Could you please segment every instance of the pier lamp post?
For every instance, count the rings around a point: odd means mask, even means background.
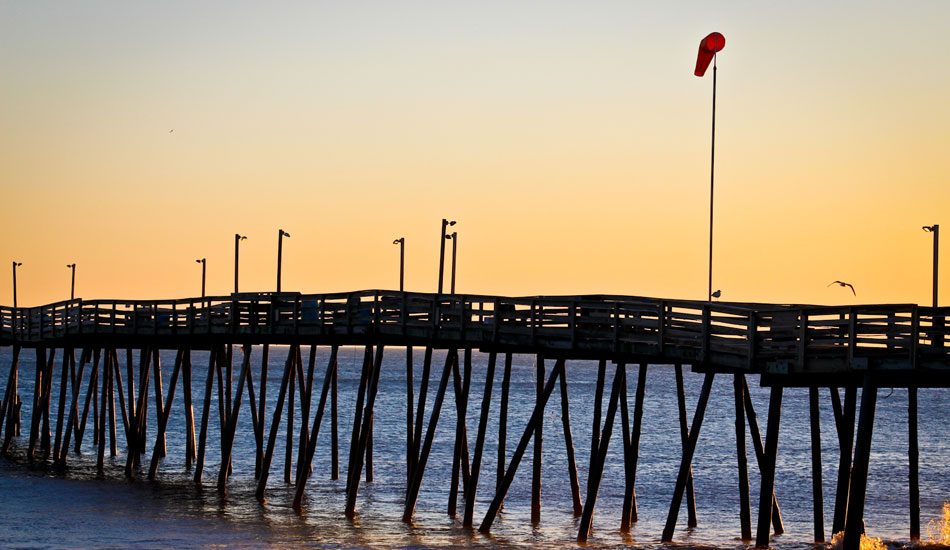
[[[22,262],[12,261],[13,275],[13,306],[15,310],[17,307],[17,283],[16,274],[18,266],[22,266]]]
[[[455,295],[456,264],[457,252],[457,232],[454,232],[450,235],[446,235],[446,240],[452,240],[453,245],[452,248],[452,258],[451,277],[450,290],[451,294]]]
[[[400,254],[399,287],[399,291],[402,292],[404,291],[404,252],[405,238],[401,237],[393,241],[393,245],[398,244],[400,245]]]
[[[282,256],[282,239],[285,237],[289,238],[292,236],[283,230],[284,229],[279,229],[278,247],[277,266],[277,293],[281,292],[281,278]]]
[[[206,274],[206,258],[195,259],[195,263],[200,263],[202,266],[201,289],[201,298],[204,298],[206,294],[205,292]]]
[[[933,296],[932,301],[933,308],[938,308],[938,254],[939,232],[939,224],[935,224],[931,226],[923,226],[922,229],[926,232],[933,233],[933,275],[932,292]]]
[[[73,300],[75,297],[75,281],[76,263],[68,264],[65,266],[71,269],[71,283],[70,300]]]
[[[444,264],[445,243],[446,235],[446,228],[449,226],[455,226],[456,221],[450,221],[443,218],[441,228],[440,256],[439,269],[438,294],[441,295],[443,292]]]
[[[234,292],[237,293],[239,288],[239,246],[240,242],[247,239],[247,237],[236,233],[235,236],[235,253],[234,276]]]

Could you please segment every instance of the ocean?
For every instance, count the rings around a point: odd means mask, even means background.
[[[278,433],[265,504],[255,500],[254,457],[255,442],[246,396],[242,402],[227,493],[221,495],[215,487],[220,461],[217,390],[213,392],[203,486],[196,486],[185,466],[185,422],[180,380],[168,425],[167,450],[154,483],[145,478],[157,427],[152,395],[147,453],[133,479],[124,477],[125,449],[121,416],[117,419],[118,457],[106,457],[105,473],[97,476],[90,418],[80,455],[71,452],[66,471],[58,471],[42,460],[30,465],[25,458],[33,390],[34,352],[24,349],[20,359],[19,393],[23,401],[22,435],[13,440],[9,457],[0,460],[0,547],[32,549],[77,548],[328,548],[577,547],[578,518],[573,517],[559,393],[553,392],[544,417],[541,523],[533,526],[530,519],[531,445],[523,459],[490,535],[462,527],[464,500],[460,494],[457,518],[446,515],[456,420],[454,397],[450,383],[411,525],[401,522],[406,489],[406,389],[404,348],[386,348],[381,372],[374,424],[374,481],[360,485],[355,519],[344,516],[346,467],[363,348],[342,346],[339,351],[340,480],[330,480],[330,411],[324,417],[301,514],[292,509],[293,488],[283,482],[286,415]],[[669,509],[681,453],[674,370],[672,365],[648,366],[636,488],[639,518],[627,534],[619,531],[624,485],[624,468],[619,411],[616,419],[588,546],[662,548],[660,538]],[[685,498],[672,545],[741,548],[732,375],[716,376],[693,462],[698,527],[686,529]],[[879,389],[865,511],[866,533],[894,544],[909,543],[906,389]],[[811,455],[807,389],[788,388],[784,394],[775,485],[786,533],[772,538],[772,547],[792,549],[813,547]],[[950,494],[947,389],[920,389],[919,398],[921,520],[926,541],[928,521],[938,519]],[[571,424],[582,498],[586,496],[597,369],[595,361],[567,361]],[[512,366],[506,463],[514,452],[535,404],[536,356],[516,355]],[[475,509],[476,528],[486,513],[496,484],[499,406],[504,359],[499,356]],[[822,389],[821,402],[825,532],[830,540],[838,462],[838,446],[828,389]],[[474,449],[488,357],[475,351],[467,420],[470,452]],[[269,429],[288,347],[270,346],[266,424]],[[199,426],[208,352],[192,352],[195,421]],[[751,374],[747,378],[764,440],[769,391]],[[311,416],[313,422],[330,348],[317,348]],[[754,535],[758,505],[759,476],[751,440],[747,437]],[[428,425],[444,359],[444,351],[434,352],[425,420]],[[704,376],[685,369],[688,417],[691,421]],[[56,356],[50,428],[55,436],[61,355]],[[175,352],[162,352],[163,387],[167,395]],[[0,349],[0,379],[5,386],[12,359],[11,347]],[[414,349],[415,403],[421,382],[423,349]],[[631,420],[638,366],[629,365],[627,375]],[[253,348],[254,389],[259,387],[261,348]],[[604,412],[615,368],[608,364]],[[301,422],[298,388],[294,430]],[[235,352],[234,388],[241,356]],[[547,360],[544,374],[550,374],[555,361]],[[119,351],[123,375],[125,354]],[[305,366],[310,348],[303,349]]]

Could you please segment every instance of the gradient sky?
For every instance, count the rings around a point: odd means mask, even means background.
[[[18,260],[18,304],[30,306],[69,298],[69,263],[77,262],[77,295],[84,298],[174,298],[200,294],[200,256],[208,260],[208,294],[228,294],[233,288],[233,233],[248,235],[241,249],[241,290],[274,290],[278,228],[293,235],[284,242],[283,289],[315,293],[398,287],[398,237],[406,237],[407,290],[436,291],[440,219],[459,220],[459,292],[510,295],[608,293],[705,300],[707,270],[711,77],[692,76],[699,41],[711,31],[723,32],[727,43],[718,60],[714,287],[728,300],[833,304],[931,302],[932,239],[920,226],[943,222],[950,233],[950,63],[947,58],[950,1],[836,3],[832,2],[404,2],[1,2],[0,10],[0,260],[0,304],[12,304],[10,261]],[[859,296],[826,284],[838,278],[853,283]],[[950,293],[950,270],[941,282]]]

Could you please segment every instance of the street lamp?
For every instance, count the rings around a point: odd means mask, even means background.
[[[451,294],[455,295],[455,284],[457,249],[457,232],[454,232],[450,235],[446,235],[445,239],[452,240],[453,244],[452,251],[452,258],[451,281],[450,289]]]
[[[202,258],[200,259],[195,259],[196,263],[200,263],[202,266],[201,293],[201,297],[204,298],[205,296],[206,269],[206,258]]]
[[[75,291],[75,279],[76,263],[68,264],[65,266],[71,269],[71,283],[70,300],[73,300],[75,297],[74,289]]]
[[[239,286],[239,245],[240,241],[246,240],[248,237],[235,233],[235,262],[234,266],[235,271],[234,280],[234,292],[237,293]]]
[[[17,283],[16,274],[18,266],[22,266],[22,262],[13,261],[13,306],[15,310],[17,307]]]
[[[456,221],[450,221],[443,218],[442,221],[441,231],[440,254],[439,273],[438,290],[438,294],[441,295],[443,291],[444,263],[445,242],[446,236],[446,230],[447,226],[455,226]]]
[[[400,245],[400,266],[399,285],[399,289],[401,293],[404,289],[404,252],[405,238],[401,237],[393,241],[393,245],[398,244]]]
[[[933,234],[933,281],[932,286],[933,300],[932,300],[934,309],[938,307],[938,253],[939,231],[939,224],[935,224],[931,226],[923,226],[922,228],[925,232],[929,232]]]
[[[281,292],[281,275],[282,253],[282,240],[285,236],[289,238],[292,236],[283,230],[284,229],[279,229],[278,247],[277,268],[277,293]]]

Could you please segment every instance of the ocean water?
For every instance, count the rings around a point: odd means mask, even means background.
[[[203,486],[196,486],[185,466],[185,421],[180,380],[168,425],[167,450],[154,483],[145,479],[157,426],[152,395],[147,453],[133,480],[124,477],[125,449],[121,416],[117,417],[118,457],[106,457],[105,474],[97,476],[90,418],[80,454],[70,453],[67,471],[57,471],[41,460],[31,465],[24,459],[29,433],[35,354],[24,349],[20,361],[19,393],[23,401],[22,435],[13,441],[9,458],[0,459],[0,548],[322,548],[575,547],[579,520],[573,517],[559,391],[552,393],[544,419],[541,523],[530,522],[531,445],[525,455],[490,535],[462,528],[463,499],[460,494],[457,518],[446,515],[457,412],[450,382],[411,525],[401,522],[406,486],[406,393],[405,348],[386,348],[374,419],[374,482],[361,482],[355,519],[344,516],[346,467],[363,348],[345,347],[338,350],[340,480],[330,480],[330,410],[324,418],[301,514],[292,510],[293,487],[283,483],[286,415],[278,433],[265,504],[255,500],[254,457],[255,441],[245,392],[234,445],[233,472],[225,495],[215,488],[220,462],[217,389],[213,392]],[[652,364],[648,369],[636,487],[639,519],[627,534],[619,531],[624,485],[623,454],[618,410],[588,547],[658,547],[669,508],[681,452],[673,366]],[[718,375],[714,384],[693,463],[699,526],[687,530],[685,501],[674,536],[674,546],[745,547],[739,536],[739,505],[732,376]],[[867,534],[897,543],[909,542],[907,462],[907,391],[885,388],[879,391],[865,513]],[[786,532],[771,541],[776,548],[808,548],[813,541],[810,433],[807,390],[791,388],[784,393],[776,487]],[[925,540],[927,522],[940,516],[943,503],[950,498],[947,390],[920,389],[919,400],[921,516]],[[582,498],[586,497],[597,362],[567,361],[570,414]],[[512,369],[506,463],[514,452],[534,407],[537,365],[535,356],[515,355]],[[476,528],[486,513],[496,484],[498,419],[504,357],[499,357],[475,510]],[[839,448],[827,389],[820,392],[826,537],[830,539]],[[488,357],[475,351],[467,419],[470,453],[474,450]],[[288,347],[270,347],[266,425],[269,430]],[[200,425],[208,352],[192,352],[195,423]],[[768,388],[759,388],[757,376],[747,377],[763,437],[767,418]],[[310,422],[313,421],[330,350],[322,347],[317,352]],[[434,352],[425,421],[428,425],[446,354]],[[751,441],[747,436],[754,534],[758,504],[759,475]],[[703,376],[685,370],[688,417],[691,421]],[[62,350],[57,352],[50,427],[55,437]],[[0,383],[5,387],[11,363],[11,348],[0,349]],[[168,392],[175,352],[163,352],[163,389]],[[415,404],[421,382],[423,349],[414,350]],[[627,366],[631,423],[638,367]],[[259,388],[261,349],[255,346],[252,361],[255,389]],[[605,413],[615,366],[608,365],[603,408]],[[237,385],[241,354],[235,352],[234,389]],[[294,430],[301,422],[298,387]],[[555,365],[551,360],[545,362],[546,377]],[[125,352],[118,352],[124,376]],[[91,371],[87,365],[83,394]],[[302,350],[305,366],[310,348]]]

